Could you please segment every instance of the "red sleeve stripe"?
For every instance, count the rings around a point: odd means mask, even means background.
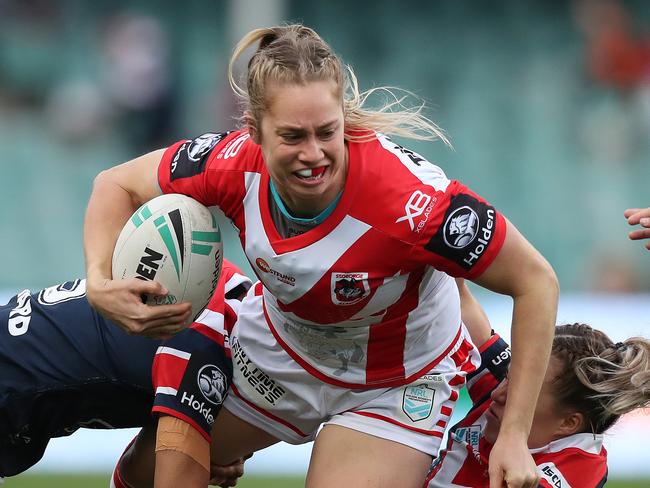
[[[175,410],[168,407],[160,406],[155,406],[152,408],[152,412],[156,412],[162,414],[171,416],[183,421],[189,424],[203,436],[209,444],[211,441],[211,437],[204,429],[200,427],[198,423],[191,418]]]
[[[181,383],[188,361],[185,359],[169,354],[156,354],[152,371],[152,375],[153,383],[156,388],[161,387],[169,387],[177,389]]]
[[[447,416],[448,417],[452,415],[453,411],[452,407],[444,406],[442,407],[441,408],[441,415]]]
[[[482,353],[486,350],[498,340],[501,338],[499,334],[495,332],[491,337],[478,348],[480,353]]]
[[[360,411],[352,411],[348,412],[351,413],[387,422],[398,426],[411,431],[430,436],[442,438],[445,433],[437,431],[432,430],[428,430],[417,428],[401,423],[394,419],[385,416],[370,412]]]

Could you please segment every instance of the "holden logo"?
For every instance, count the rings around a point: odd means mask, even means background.
[[[453,211],[448,217],[444,225],[444,230],[443,234],[445,243],[450,247],[458,249],[462,249],[474,240],[479,230],[478,226],[479,222],[478,216],[474,210],[468,206],[463,206]]]
[[[197,376],[197,383],[204,397],[213,404],[220,405],[223,401],[227,386],[226,377],[220,369],[214,365],[208,364],[201,368]]]
[[[271,268],[267,262],[261,258],[257,258],[256,260],[256,264],[259,269],[266,273],[270,272]]]

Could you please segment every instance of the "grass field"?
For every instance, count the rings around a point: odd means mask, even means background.
[[[58,475],[24,475],[6,480],[3,487],[12,488],[108,488],[108,474],[101,475],[78,475],[74,476]],[[289,478],[277,477],[258,477],[250,476],[243,479],[238,483],[237,488],[299,488],[304,486],[304,478],[296,477]],[[606,484],[607,488],[649,488],[650,480],[612,480]]]
[[[109,474],[93,475],[27,475],[27,474],[4,480],[5,484],[1,488],[108,488]],[[300,488],[304,486],[304,478],[296,477],[260,477],[248,476],[238,482],[237,488]]]

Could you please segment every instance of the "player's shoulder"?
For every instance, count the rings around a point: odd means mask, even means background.
[[[252,141],[247,130],[242,129],[233,131],[217,132],[207,132],[193,138],[181,140],[169,147],[165,154],[164,158],[169,160],[170,172],[170,180],[191,177],[209,170],[232,170],[253,171],[259,168],[262,161],[259,146]]]
[[[356,215],[388,235],[407,242],[416,241],[426,225],[430,222],[433,209],[441,202],[441,196],[452,182],[448,179],[443,170],[417,153],[398,144],[383,134],[377,133],[375,138],[356,143],[350,143],[350,173],[354,178],[355,172],[359,183],[359,194],[355,201]]]
[[[607,452],[603,445],[603,436],[589,433],[580,433],[556,440],[541,448],[530,450],[542,477],[541,486],[576,486],[577,482],[581,486],[602,486],[607,477]]]
[[[435,191],[445,191],[450,181],[440,167],[416,152],[398,143],[389,137],[381,133],[375,133],[375,137],[357,144],[360,157],[364,162],[364,171],[375,176],[378,184],[408,186],[418,186],[422,185],[431,187]]]

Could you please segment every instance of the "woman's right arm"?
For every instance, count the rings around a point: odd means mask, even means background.
[[[160,149],[100,173],[95,179],[92,193],[87,207],[84,225],[84,248],[86,261],[87,297],[92,306],[103,315],[116,323],[129,333],[146,335],[157,338],[165,338],[182,329],[189,319],[192,306],[188,303],[152,307],[144,304],[141,298],[143,294],[165,295],[166,291],[160,283],[135,279],[113,280],[111,271],[113,250],[120,232],[126,222],[137,208],[161,193],[157,181],[157,168],[164,151]]]

